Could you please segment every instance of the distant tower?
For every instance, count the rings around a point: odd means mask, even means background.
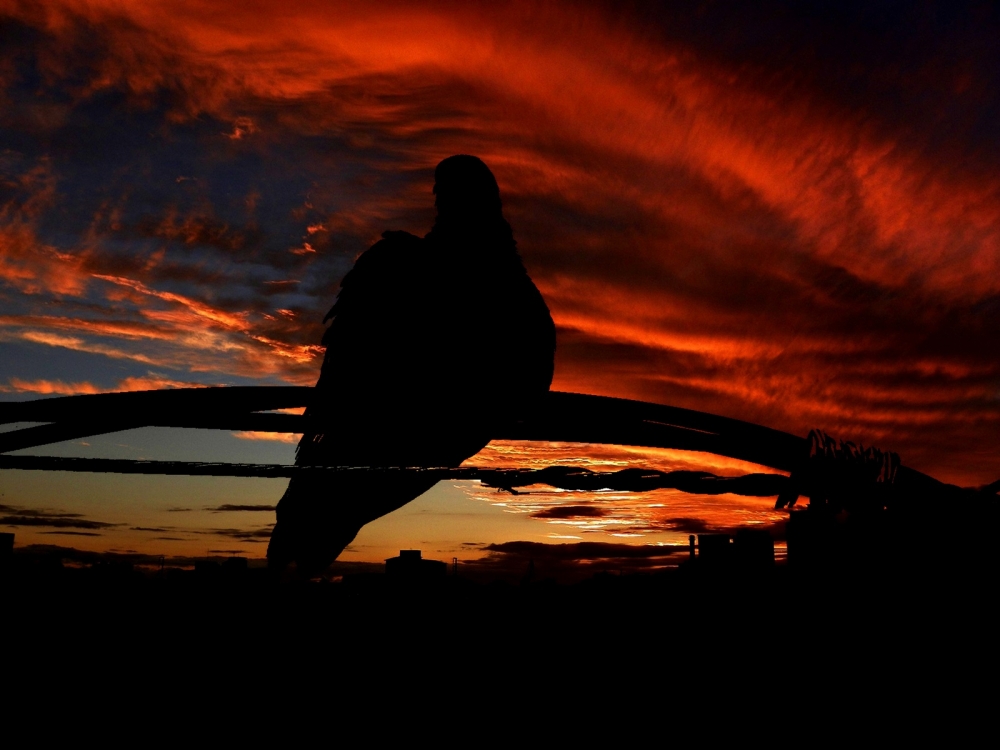
[[[458,562],[457,557],[453,557],[452,566],[452,570],[453,576],[457,576],[457,570]]]
[[[535,576],[535,566],[533,558],[530,558],[527,570],[521,581],[521,585],[526,585],[530,584],[533,580]]]
[[[0,570],[11,564],[13,557],[13,548],[15,535],[12,533],[0,533]]]

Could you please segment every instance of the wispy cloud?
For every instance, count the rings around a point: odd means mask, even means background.
[[[560,325],[555,387],[669,403],[738,417],[803,434],[813,427],[901,452],[905,461],[949,480],[974,484],[997,478],[1000,370],[988,342],[1000,339],[1000,154],[991,131],[1000,79],[985,61],[1000,39],[996,17],[957,11],[943,20],[915,6],[889,8],[878,25],[870,23],[868,5],[848,3],[833,11],[712,4],[695,16],[681,6],[609,11],[597,5],[512,3],[501,14],[485,4],[373,7],[292,5],[276,9],[218,11],[183,3],[59,2],[33,14],[15,7],[2,12],[28,34],[13,34],[4,75],[0,175],[0,292],[4,295],[3,343],[62,350],[169,373],[168,380],[316,382],[323,317],[354,258],[387,228],[425,232],[433,217],[430,183],[434,163],[452,152],[478,153],[495,169],[524,259]],[[77,385],[71,373],[26,374],[7,364],[2,380]],[[850,60],[831,40],[852,38]]]
[[[252,431],[238,431],[231,433],[234,437],[245,440],[266,441],[289,443],[296,443],[301,439],[302,435],[293,433],[283,433]]]
[[[120,380],[115,387],[108,389],[101,388],[89,382],[75,382],[67,383],[57,380],[38,380],[28,381],[17,378],[11,378],[6,386],[0,384],[0,392],[32,393],[46,395],[62,395],[91,394],[105,392],[116,392],[157,390],[167,388],[205,387],[205,384],[179,381],[151,374],[144,377],[130,377]]]
[[[36,527],[95,531],[113,528],[116,524],[98,521],[87,518],[81,514],[56,510],[0,505],[0,525],[15,527]]]
[[[276,506],[270,505],[256,505],[234,504],[223,504],[209,510],[213,512],[273,512]]]

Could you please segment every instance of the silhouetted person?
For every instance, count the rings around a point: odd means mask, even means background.
[[[327,349],[317,387],[317,397],[306,413],[322,425],[322,432],[304,435],[296,452],[298,465],[372,466],[456,466],[482,449],[496,433],[498,426],[526,412],[548,390],[553,374],[555,329],[546,304],[522,265],[509,223],[503,218],[498,185],[490,170],[476,157],[461,155],[442,160],[435,172],[437,220],[424,239],[404,232],[390,232],[361,256],[342,282],[338,299],[324,321],[332,321],[322,340]],[[427,491],[436,481],[417,475],[377,476],[295,477],[277,507],[277,520],[268,549],[269,565],[281,569],[294,560],[300,572],[309,575],[323,571],[354,538],[363,525],[398,508]]]

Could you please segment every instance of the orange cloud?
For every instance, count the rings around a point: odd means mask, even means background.
[[[233,437],[246,440],[261,441],[267,441],[287,443],[297,443],[301,438],[302,434],[265,432],[259,431],[238,431],[231,433]]]
[[[531,132],[543,121],[550,137],[600,153],[605,164],[636,155],[651,173],[679,166],[693,171],[724,192],[747,191],[797,225],[801,238],[863,278],[909,284],[894,271],[901,259],[935,289],[985,292],[998,289],[1000,180],[993,178],[972,185],[946,172],[933,173],[918,155],[806,100],[790,101],[701,59],[689,49],[657,46],[600,13],[554,4],[543,9],[516,4],[502,16],[471,6],[465,9],[405,6],[392,12],[343,6],[335,12],[306,3],[292,11],[261,8],[250,14],[207,11],[184,1],[122,6],[117,3],[65,3],[47,11],[52,31],[64,26],[66,9],[97,22],[122,12],[155,40],[169,27],[180,66],[193,70],[209,61],[223,74],[213,87],[190,89],[188,106],[220,113],[247,94],[290,99],[319,94],[363,76],[401,76],[417,72],[472,80],[491,89],[502,112],[479,112],[504,138]],[[473,130],[482,130],[484,153],[503,177],[542,177],[548,190],[577,198],[581,172],[594,172],[558,162],[543,150],[513,146],[493,137],[485,123],[473,122]],[[103,84],[124,78],[133,92],[153,90],[164,80],[158,53],[148,59],[119,60]],[[404,129],[434,127],[434,122],[394,121],[392,105],[347,99],[326,115],[331,124],[348,114]],[[667,216],[675,210],[669,190],[651,191],[643,188],[645,206]],[[850,227],[867,225],[883,252],[873,253]],[[251,132],[253,119],[239,115],[234,132]],[[517,192],[521,180],[501,180]],[[491,33],[469,34],[469,28],[489,29]],[[292,252],[309,253],[308,243]]]
[[[784,473],[740,460],[700,452],[612,445],[556,443],[538,443],[515,441],[493,441],[481,451],[463,464],[483,467],[540,469],[557,465],[573,465],[596,471],[615,471],[626,468],[649,468],[661,471],[707,471],[722,476],[738,476],[748,473]]]
[[[107,50],[91,80],[71,94],[80,101],[102,89],[125,92],[134,106],[151,108],[157,91],[169,91],[169,123],[216,117],[218,148],[254,148],[256,154],[282,153],[284,134],[343,138],[356,153],[381,154],[365,163],[363,179],[314,188],[341,194],[332,215],[295,214],[310,242],[280,252],[289,263],[319,262],[329,235],[373,241],[392,219],[417,231],[430,216],[428,186],[419,180],[445,154],[468,150],[484,157],[497,174],[521,250],[561,329],[556,387],[669,402],[738,416],[801,433],[816,425],[854,438],[898,441],[922,466],[957,481],[994,480],[999,413],[995,356],[981,354],[998,333],[989,320],[1000,286],[1000,180],[993,169],[975,169],[940,156],[918,133],[877,124],[877,112],[840,105],[817,87],[787,85],[786,72],[724,62],[689,43],[660,40],[628,19],[569,4],[513,3],[500,14],[483,5],[399,7],[298,3],[247,12],[176,0],[150,3],[76,2],[46,4],[40,24],[68,48],[79,17],[107,35]],[[77,297],[104,281],[106,301],[135,304],[134,319],[71,322],[70,316],[35,316],[11,323],[22,339],[122,358],[133,350],[91,341],[90,336],[145,342],[132,358],[145,364],[313,382],[321,351],[287,313],[230,308],[194,291],[181,294],[143,275],[84,266],[85,251],[69,252],[38,240],[37,221],[58,199],[55,171],[44,165],[27,171],[20,184],[27,198],[0,213],[0,278],[24,294]],[[211,206],[182,217],[165,211],[141,236],[244,254],[255,239],[212,217]],[[56,79],[65,60],[54,54],[39,62],[45,74]],[[367,187],[389,172],[407,175],[388,190]],[[934,447],[942,438],[969,468],[962,469]],[[240,186],[257,211],[265,200],[254,186]],[[261,110],[279,112],[267,128]]]
[[[43,380],[27,381],[17,378],[10,378],[8,386],[0,386],[0,391],[9,392],[65,395],[92,394],[102,392],[99,388],[88,382],[67,383],[57,380]]]
[[[102,355],[114,359],[126,359],[147,364],[154,364],[154,360],[144,354],[125,350],[100,344],[90,343],[79,337],[70,337],[42,331],[25,331],[18,336],[25,341],[82,352]]]
[[[94,277],[111,283],[130,288],[142,294],[181,305],[195,315],[205,319],[224,328],[240,330],[245,330],[247,326],[245,314],[230,314],[211,307],[197,300],[174,293],[158,291],[150,288],[144,284],[134,280],[118,277],[95,274]]]
[[[36,234],[36,225],[39,218],[57,199],[55,187],[56,181],[51,166],[45,161],[25,173],[17,176],[15,185],[20,195],[20,200],[12,199],[0,205],[0,280],[26,294],[46,293],[70,296],[81,294],[89,280],[83,269],[84,258],[82,254],[62,251],[39,240]]]
[[[101,388],[89,382],[78,382],[68,383],[58,380],[48,380],[42,379],[29,381],[18,378],[11,378],[6,386],[0,386],[0,391],[49,395],[70,395],[115,392],[156,390],[167,388],[205,387],[204,384],[178,381],[154,375],[143,377],[128,377],[119,381],[116,387],[109,389]]]
[[[540,486],[527,487],[523,494],[513,495],[472,484],[463,484],[465,491],[472,497],[499,507],[508,513],[528,514],[557,529],[548,536],[552,538],[590,538],[595,537],[631,538],[647,543],[684,544],[690,533],[732,529],[748,525],[777,526],[787,514],[774,510],[774,499],[731,496],[698,496],[671,490],[661,490],[643,493],[566,491]],[[621,446],[495,441],[465,464],[469,465],[540,469],[556,465],[578,466],[595,471],[614,471],[625,468],[649,468],[664,471],[707,471],[722,476],[737,476],[749,473],[781,473],[754,464],[705,453]]]

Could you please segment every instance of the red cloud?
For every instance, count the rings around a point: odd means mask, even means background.
[[[344,138],[360,153],[383,148],[365,167],[373,180],[385,169],[412,176],[396,191],[319,184],[316,191],[344,192],[334,216],[300,216],[310,241],[283,253],[316,262],[331,235],[373,240],[391,217],[407,216],[416,232],[430,216],[428,185],[421,182],[440,157],[459,151],[477,152],[494,168],[527,265],[549,302],[561,333],[555,383],[559,388],[664,401],[759,421],[800,433],[815,426],[902,451],[905,459],[954,481],[995,480],[1000,409],[997,393],[995,299],[1000,293],[1000,180],[995,169],[973,167],[909,128],[879,123],[876,99],[849,108],[808,85],[786,85],[787,71],[732,64],[682,43],[659,40],[628,20],[567,4],[516,4],[497,14],[483,6],[402,8],[302,5],[242,12],[177,1],[123,6],[112,2],[52,4],[41,14],[58,51],[39,62],[44,76],[55,81],[71,66],[74,24],[86,22],[104,34],[106,49],[86,83],[70,92],[78,102],[101,90],[122,91],[136,109],[150,108],[157,92],[170,91],[167,121],[178,123],[211,116],[233,128],[220,146],[281,154],[283,134]],[[62,249],[37,241],[37,221],[58,199],[53,169],[43,164],[21,180],[24,198],[0,215],[0,278],[20,293],[76,298],[97,285],[109,308],[99,321],[75,321],[61,313],[10,324],[13,337],[166,366],[310,383],[321,351],[293,319],[273,308],[231,309],[194,291],[179,293],[142,270],[97,268],[96,250]],[[164,206],[163,217],[139,228],[143,236],[240,253],[257,239],[213,218],[209,208],[179,219]],[[943,70],[935,95],[977,90],[977,76],[952,79]],[[255,107],[278,111],[274,127],[263,128]],[[257,211],[264,198],[252,187],[240,186]],[[906,84],[918,86],[934,65],[926,65]],[[120,301],[136,308],[127,316],[111,311]]]
[[[143,377],[130,377],[120,380],[115,388],[107,389],[100,388],[89,382],[79,382],[67,383],[57,380],[47,380],[43,379],[28,381],[17,378],[10,378],[8,386],[0,386],[0,391],[24,393],[67,395],[154,390],[169,388],[203,387],[202,384],[179,381],[153,375]]]

